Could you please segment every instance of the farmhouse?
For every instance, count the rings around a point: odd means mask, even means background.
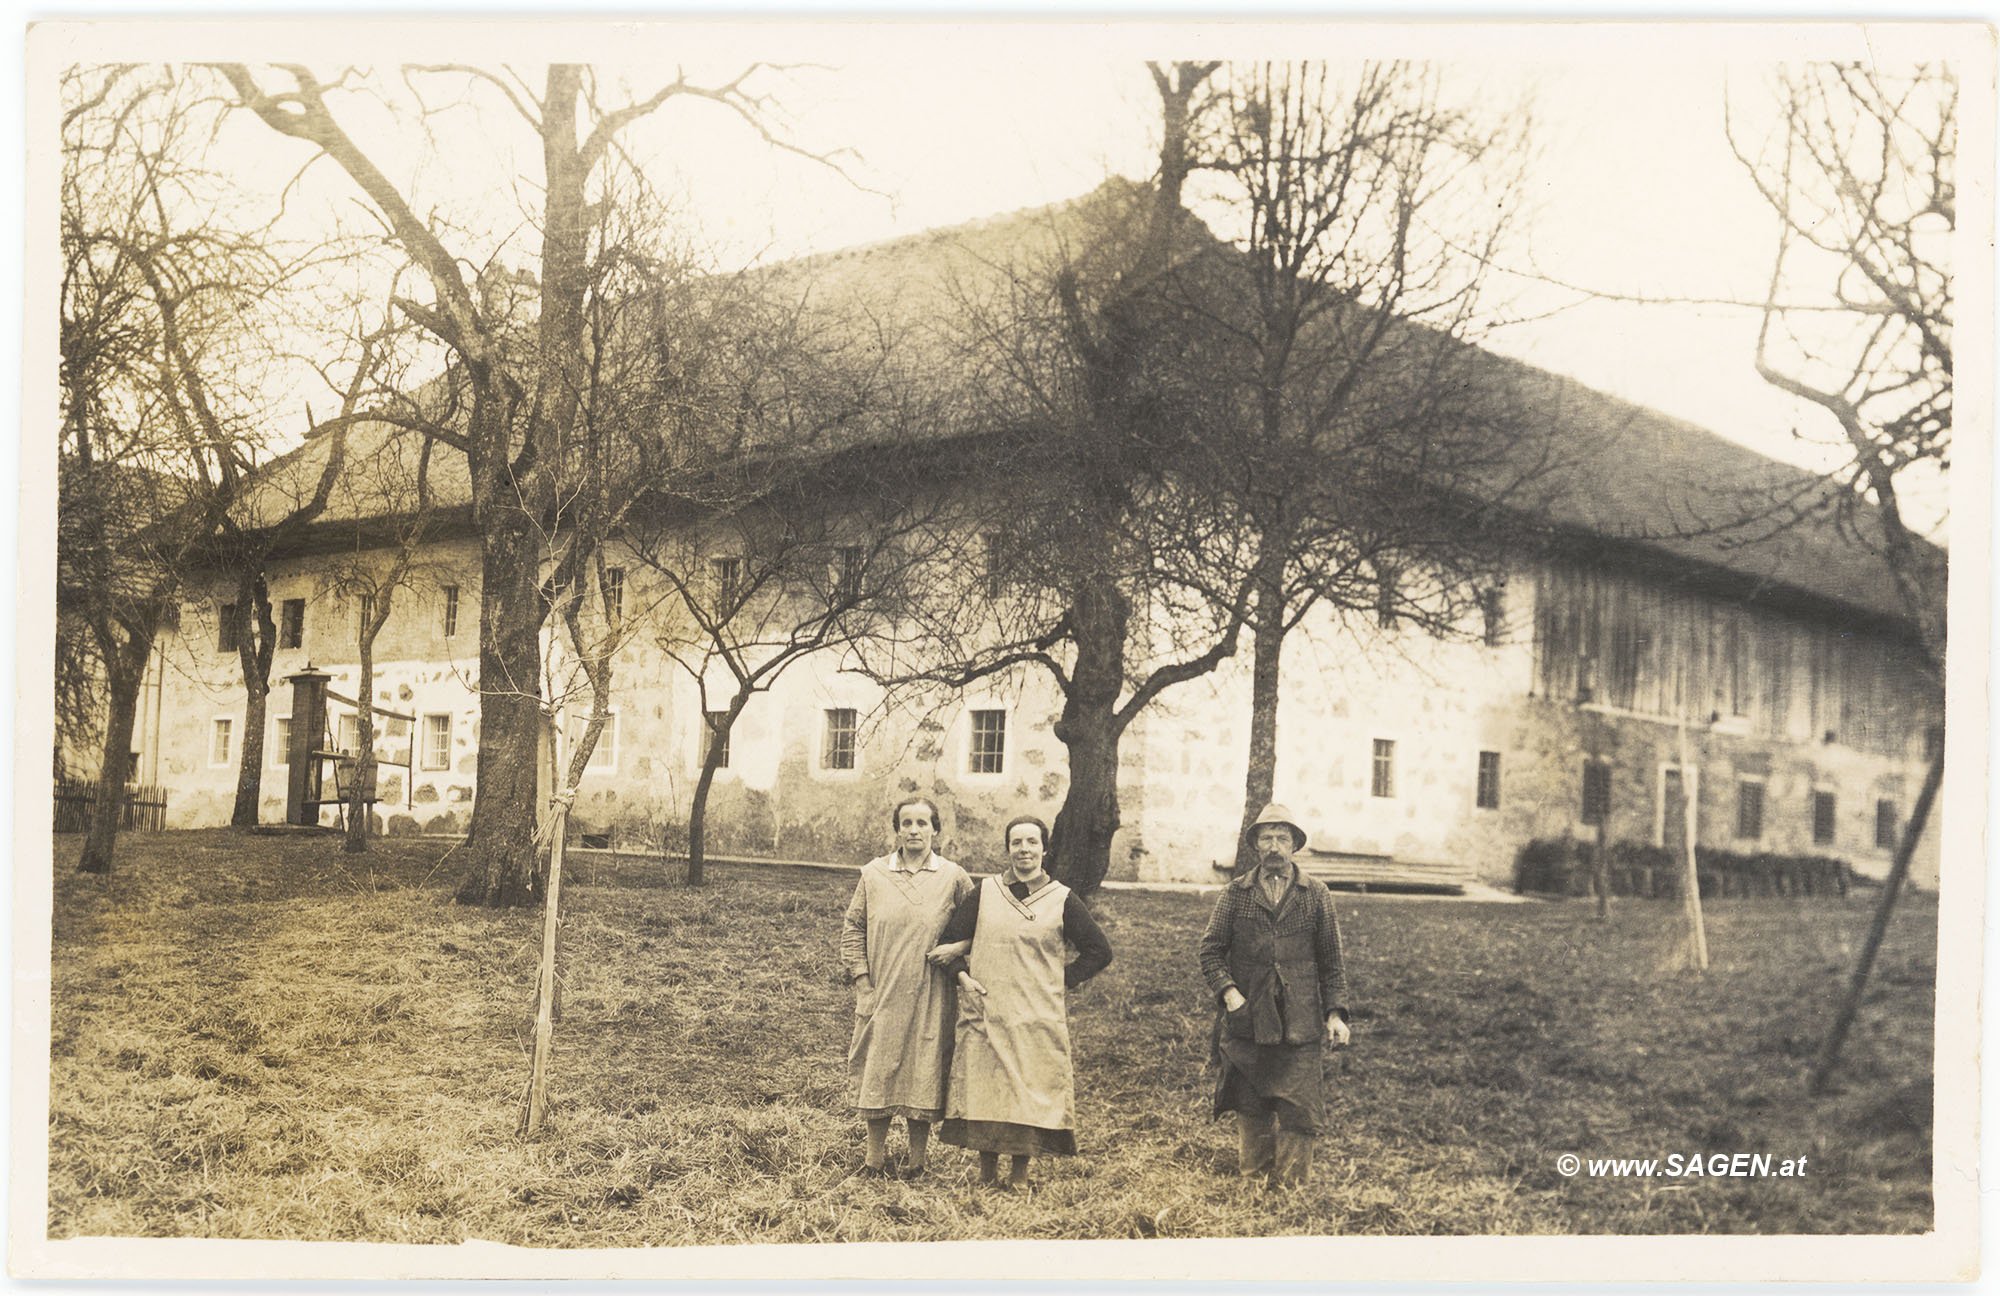
[[[1439,865],[1504,885],[1527,842],[1595,839],[1666,847],[1682,841],[1689,797],[1701,845],[1749,854],[1829,856],[1881,875],[1942,730],[1942,704],[1888,572],[1864,541],[1868,518],[1838,528],[1823,514],[1747,529],[1718,522],[1810,495],[1813,479],[1687,424],[1495,357],[1567,451],[1553,543],[1530,555],[1494,555],[1497,579],[1460,635],[1442,637],[1382,617],[1361,628],[1320,612],[1286,641],[1277,783],[1325,857]],[[1026,669],[947,696],[887,694],[838,649],[806,659],[751,702],[730,734],[709,811],[711,853],[768,858],[857,860],[884,843],[886,807],[902,793],[931,794],[946,810],[943,850],[977,866],[999,859],[998,825],[1017,812],[1052,816],[1065,790],[1064,748],[1051,731],[1061,702],[1045,679]],[[441,456],[431,486],[443,507],[373,652],[381,754],[377,812],[389,833],[463,831],[472,805],[478,730],[479,548],[470,526],[463,464]],[[1212,882],[1231,857],[1248,756],[1249,666],[1234,659],[1210,676],[1165,692],[1125,735],[1112,878]],[[263,819],[284,819],[295,676],[323,675],[332,701],[321,746],[353,750],[360,600],[339,593],[336,566],[387,561],[363,469],[413,453],[406,436],[374,427],[355,432],[349,470],[325,515],[267,572],[280,631],[266,733]],[[574,818],[585,831],[644,848],[682,833],[721,684],[659,635],[636,634],[618,651],[615,713],[586,771]],[[229,585],[195,588],[161,649],[136,737],[140,781],[167,787],[171,827],[226,823],[236,783],[245,701],[235,649],[218,628]],[[1025,213],[816,259],[803,266],[841,289],[936,304],[963,261],[1040,235],[1044,213]],[[628,608],[660,607],[658,583],[636,559],[616,571]],[[312,441],[268,473],[271,490],[316,471],[325,447]],[[697,555],[705,579],[730,580],[732,554]],[[551,725],[559,762],[577,720],[574,706]],[[1916,861],[1916,881],[1936,884],[1934,833]],[[845,487],[859,517],[867,490]]]

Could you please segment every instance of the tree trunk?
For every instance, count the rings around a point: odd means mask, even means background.
[[[718,746],[711,737],[691,800],[687,834],[687,857],[686,884],[690,887],[701,887],[705,881],[705,820],[706,804],[718,766]]]
[[[1112,841],[1120,823],[1118,797],[1119,745],[1122,729],[1116,706],[1124,684],[1125,639],[1130,613],[1129,600],[1110,577],[1098,576],[1085,581],[1068,612],[1077,653],[1063,712],[1053,731],[1067,749],[1070,779],[1065,798],[1054,822],[1048,868],[1052,875],[1085,898],[1095,894],[1109,870]]]
[[[367,852],[372,809],[367,794],[375,772],[375,730],[372,698],[373,688],[372,645],[364,643],[361,647],[357,691],[357,748],[352,785],[347,791],[347,820],[343,852],[353,854]]]
[[[537,762],[540,719],[541,625],[543,621],[536,534],[523,517],[496,509],[500,517],[486,531],[482,546],[482,582],[479,685],[481,700],[476,765],[476,794],[467,846],[474,866],[457,891],[458,902],[498,907],[528,905],[539,899],[541,884],[535,849]]]
[[[1817,1096],[1825,1092],[1861,1002],[1892,913],[1931,814],[1942,780],[1943,751],[1933,757],[1911,817],[1905,826],[1867,936],[1833,1024],[1819,1054],[1810,1081],[1810,1091]]]
[[[1244,808],[1237,839],[1236,870],[1238,874],[1256,866],[1256,855],[1247,834],[1259,811],[1274,799],[1277,727],[1282,647],[1284,639],[1284,612],[1282,591],[1264,582],[1257,591],[1257,607],[1253,619],[1252,693]]]
[[[247,678],[240,760],[235,799],[230,822],[232,827],[255,827],[260,821],[261,776],[265,753],[265,733],[269,688],[267,680]]]
[[[239,661],[247,690],[236,794],[230,823],[234,827],[255,827],[260,819],[261,782],[265,748],[264,733],[270,687],[269,680],[277,635],[267,584],[260,571],[251,578],[239,579]]]
[[[147,660],[150,656],[151,635],[132,637],[104,657],[107,675],[108,715],[96,798],[93,804],[88,832],[78,866],[80,873],[111,874],[115,842],[125,800],[125,788],[130,775],[130,747]]]

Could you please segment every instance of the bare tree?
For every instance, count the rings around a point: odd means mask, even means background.
[[[1185,570],[1206,597],[1231,601],[1246,574],[1254,592],[1246,610],[1252,643],[1249,755],[1242,828],[1274,797],[1281,651],[1287,634],[1317,605],[1331,605],[1360,641],[1383,650],[1379,628],[1396,624],[1444,635],[1476,634],[1497,610],[1509,533],[1533,527],[1534,492],[1550,461],[1547,440],[1490,379],[1478,342],[1486,271],[1514,216],[1528,150],[1523,113],[1483,116],[1448,102],[1434,67],[1367,62],[1343,80],[1324,63],[1227,65],[1216,96],[1189,135],[1226,241],[1170,276],[1168,299],[1199,343],[1193,363],[1235,401],[1228,417],[1206,422],[1203,444],[1240,557],[1237,565],[1190,564]]]
[[[64,75],[62,124],[60,389],[62,414],[58,514],[58,614],[88,655],[58,660],[58,696],[91,698],[94,690],[63,680],[70,672],[102,671],[104,719],[98,793],[79,867],[88,872],[110,872],[139,691],[156,636],[178,612],[182,573],[205,549],[258,454],[258,309],[286,272],[267,239],[240,223],[238,194],[200,164],[217,115],[172,67],[73,68]]]
[[[1233,598],[1211,600],[1190,594],[1184,572],[1230,546],[1213,524],[1212,487],[1188,457],[1199,422],[1216,417],[1215,396],[1184,365],[1188,345],[1166,291],[1175,269],[1212,241],[1181,205],[1191,110],[1215,63],[1154,68],[1166,123],[1159,176],[1153,185],[1110,184],[1059,217],[1047,243],[1001,267],[998,291],[961,291],[962,364],[976,374],[967,422],[986,434],[965,451],[985,494],[970,500],[955,562],[941,566],[922,614],[929,661],[873,668],[887,683],[954,686],[1023,669],[1045,673],[1064,698],[1054,732],[1068,752],[1069,784],[1052,831],[1050,870],[1083,894],[1095,890],[1107,872],[1120,817],[1117,785],[1120,741],[1131,723],[1164,690],[1210,672],[1236,649],[1250,586],[1241,580]]]
[[[1776,80],[1777,127],[1755,148],[1731,117],[1730,143],[1778,218],[1777,240],[1756,352],[1757,371],[1770,384],[1820,408],[1838,430],[1849,455],[1839,474],[1838,518],[1855,537],[1880,553],[1917,635],[1924,669],[1941,685],[1945,651],[1945,558],[1910,521],[1905,496],[1914,484],[1937,486],[1949,467],[1952,417],[1952,331],[1958,84],[1953,70],[1942,63],[1890,69],[1869,64],[1829,63],[1786,72]],[[1942,779],[1943,745],[1939,744],[1896,851],[1872,925],[1811,1077],[1814,1091],[1824,1090],[1836,1064]]]
[[[387,177],[367,148],[349,133],[334,105],[357,78],[345,73],[328,81],[295,64],[268,73],[233,64],[222,69],[242,105],[280,134],[309,144],[347,173],[427,282],[428,295],[399,298],[398,309],[432,333],[448,353],[448,377],[462,394],[463,416],[451,425],[428,423],[421,431],[466,455],[470,470],[473,519],[481,537],[480,743],[470,845],[476,863],[458,893],[465,902],[504,905],[528,903],[539,888],[535,841],[537,747],[541,728],[541,633],[551,606],[544,589],[543,538],[554,531],[567,497],[565,476],[592,435],[585,413],[593,304],[605,286],[604,177],[619,163],[622,134],[672,100],[717,104],[778,147],[790,147],[769,128],[771,104],[754,88],[761,64],[720,85],[701,85],[680,76],[621,106],[607,107],[592,69],[554,63],[538,86],[511,72],[454,66],[404,69],[410,84],[445,82],[499,98],[532,132],[543,159],[539,204],[530,217],[539,234],[531,320],[516,322],[484,300],[451,244],[457,236]]]

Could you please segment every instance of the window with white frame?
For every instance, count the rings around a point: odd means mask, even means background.
[[[607,619],[614,622],[622,620],[624,600],[625,572],[623,568],[613,567],[605,569],[603,585],[603,595],[607,612]]]
[[[233,719],[229,717],[215,717],[212,722],[209,763],[213,767],[226,767],[230,762],[233,746]]]
[[[273,749],[271,755],[271,763],[276,766],[284,767],[290,765],[289,756],[292,737],[292,721],[290,716],[280,716],[275,719]]]
[[[824,713],[824,727],[820,766],[825,770],[854,770],[857,764],[857,746],[858,714],[854,708],[829,708]]]
[[[442,632],[444,637],[450,638],[456,635],[459,609],[459,587],[455,585],[448,585],[443,588]]]
[[[344,755],[353,755],[358,753],[360,747],[358,714],[353,712],[345,712],[338,715],[336,722],[336,750]]]
[[[619,728],[619,712],[614,708],[607,712],[603,726],[592,749],[585,767],[586,772],[597,773],[610,772],[616,768],[618,756]],[[569,715],[566,736],[567,740],[564,757],[565,772],[571,754],[582,741],[587,730],[589,715],[586,711]]]
[[[833,585],[834,599],[840,602],[852,602],[860,598],[862,590],[862,580],[865,552],[861,545],[840,546],[836,552],[835,577]]]
[[[452,716],[447,713],[429,713],[422,717],[423,730],[420,757],[421,769],[428,771],[439,771],[449,769],[451,762],[451,746]]]
[[[967,770],[973,774],[1000,774],[1004,772],[1005,760],[1007,717],[1004,709],[991,708],[971,710]]]
[[[1371,794],[1378,798],[1393,798],[1395,794],[1395,777],[1394,772],[1395,740],[1374,739],[1371,776]]]
[[[1477,758],[1476,807],[1482,809],[1497,809],[1500,804],[1500,753],[1492,751],[1480,751]]]
[[[703,753],[704,761],[711,752],[716,756],[716,769],[728,769],[730,762],[730,736],[724,725],[728,718],[728,711],[704,711],[704,733],[707,745]]]
[[[709,562],[716,611],[726,612],[732,609],[735,602],[742,577],[742,559],[738,556],[725,555],[712,557]]]

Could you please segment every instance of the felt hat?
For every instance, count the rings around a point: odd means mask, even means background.
[[[1295,850],[1303,850],[1307,841],[1307,834],[1297,823],[1288,809],[1279,803],[1270,803],[1264,807],[1247,831],[1246,836],[1253,837],[1260,827],[1275,824],[1289,828],[1293,834]]]

